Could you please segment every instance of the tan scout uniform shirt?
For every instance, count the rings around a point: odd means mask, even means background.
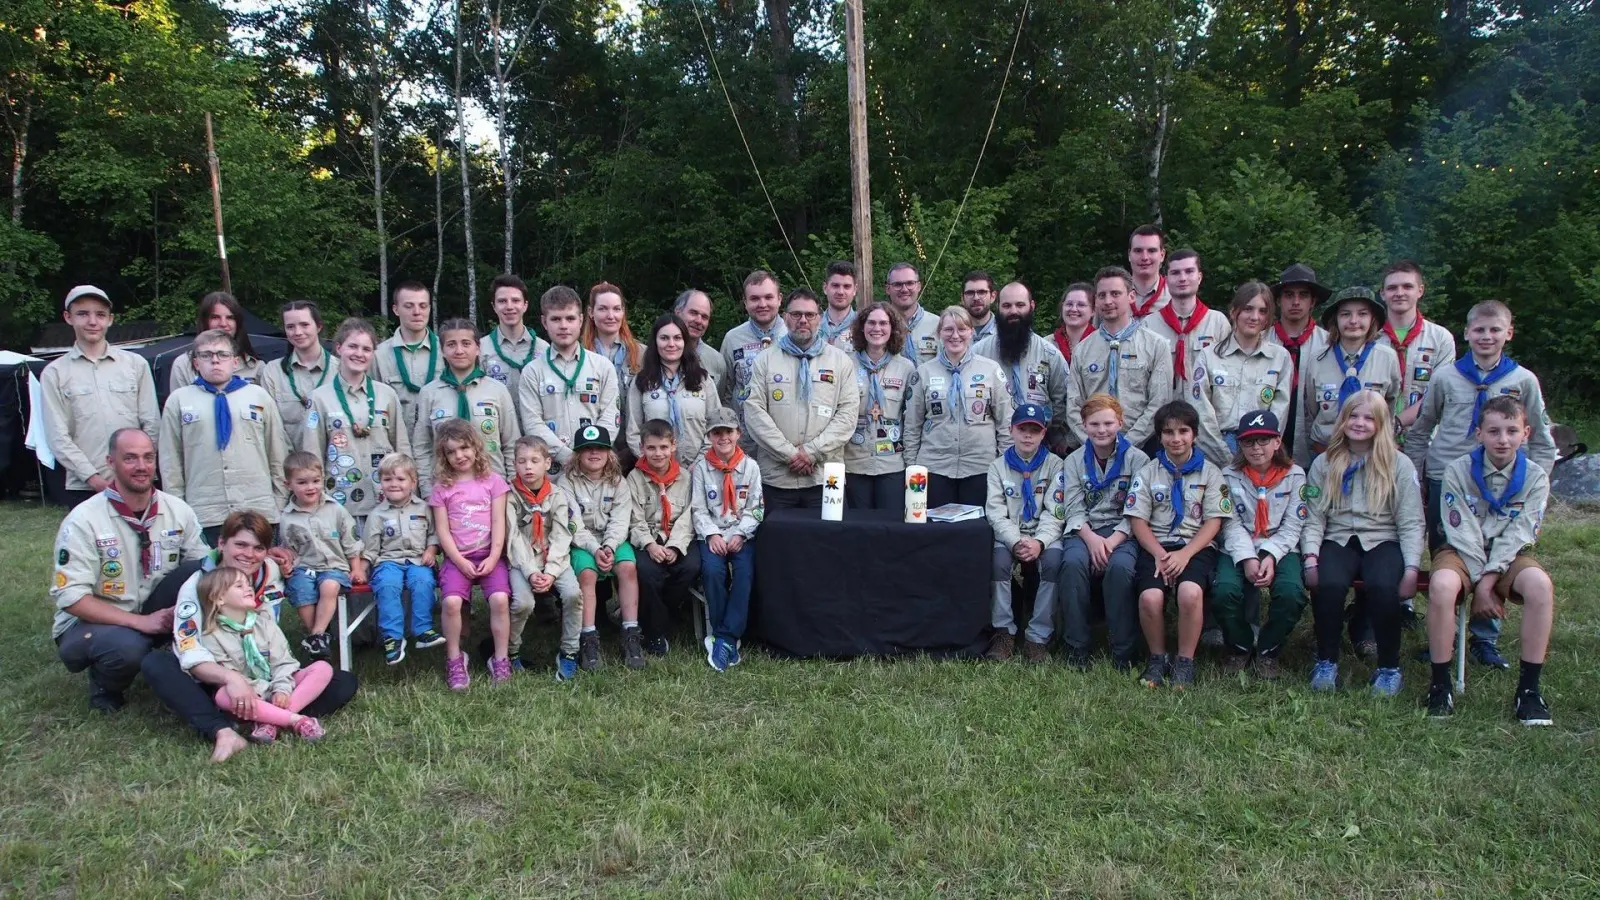
[[[373,403],[369,406],[365,386],[351,389],[337,373],[313,393],[313,405],[300,436],[300,449],[319,455],[323,460],[325,484],[335,501],[345,505],[353,516],[364,515],[376,506],[381,497],[379,467],[384,456],[392,452],[411,454],[410,438],[402,424],[402,402],[392,388],[369,377],[366,381],[373,388]],[[366,425],[369,411],[373,411],[371,431],[362,437],[354,433],[353,424]],[[338,391],[343,391],[350,411],[348,416],[340,402]]]
[[[363,532],[363,550],[361,555],[374,567],[384,561],[419,563],[428,548],[438,546],[430,509],[425,502],[414,496],[405,504],[397,507],[385,497],[367,516]]]
[[[726,402],[727,391],[723,386],[728,382],[728,364],[721,352],[711,345],[705,338],[696,341],[696,353],[704,370],[716,380],[719,393],[719,400]]]
[[[245,676],[260,699],[268,700],[276,694],[291,695],[295,686],[294,676],[301,667],[279,625],[269,612],[261,611],[254,619],[252,631],[257,648],[269,665],[271,675],[266,679],[251,677],[243,642],[244,635],[232,631],[220,624],[208,631],[202,630],[199,641],[214,662],[229,670]]]
[[[1361,547],[1368,550],[1385,541],[1397,541],[1406,567],[1420,568],[1426,528],[1417,473],[1410,460],[1402,455],[1397,458],[1393,499],[1389,508],[1372,510],[1367,504],[1366,481],[1368,470],[1364,467],[1353,477],[1348,497],[1331,496],[1327,486],[1327,462],[1324,455],[1316,458],[1307,476],[1306,496],[1309,514],[1301,539],[1302,555],[1320,555],[1323,542],[1328,540],[1343,547],[1352,537],[1359,538]],[[1334,473],[1334,484],[1338,485],[1343,473]]]
[[[694,524],[696,535],[704,540],[716,534],[726,539],[739,536],[748,541],[754,538],[764,515],[764,497],[759,466],[747,456],[734,471],[734,484],[737,495],[732,512],[724,512],[724,475],[703,457],[691,468]]]
[[[693,494],[691,469],[687,466],[680,466],[679,477],[663,490],[638,469],[630,472],[626,480],[632,503],[630,518],[630,539],[632,544],[641,551],[650,543],[656,543],[685,555],[694,539],[692,507]],[[662,496],[664,492],[671,506],[672,518],[667,529],[662,528]]]
[[[51,450],[65,467],[66,490],[88,490],[88,477],[98,474],[110,481],[111,473],[106,464],[110,435],[121,428],[134,427],[142,429],[153,441],[157,439],[160,417],[151,370],[144,359],[133,353],[108,345],[102,357],[91,359],[75,344],[66,354],[46,365],[40,379],[46,427]]]
[[[1261,341],[1254,351],[1243,351],[1231,335],[1202,352],[1196,371],[1199,375],[1186,397],[1202,416],[1201,448],[1208,458],[1225,466],[1233,456],[1221,438],[1222,433],[1235,431],[1241,418],[1248,413],[1264,409],[1270,410],[1281,422],[1287,422],[1293,381],[1292,357],[1280,344]]]
[[[1269,552],[1276,561],[1281,561],[1286,554],[1299,552],[1302,532],[1310,513],[1304,496],[1307,475],[1298,465],[1292,465],[1285,478],[1272,488],[1257,489],[1243,469],[1231,466],[1223,470],[1229,484],[1235,507],[1235,516],[1226,522],[1219,537],[1219,546],[1237,563],[1257,558],[1261,552]],[[1257,503],[1264,493],[1268,506],[1267,537],[1255,538]]]
[[[866,475],[879,475],[900,472],[905,469],[903,424],[906,401],[916,366],[903,356],[892,356],[885,364],[878,379],[883,395],[881,407],[873,407],[869,389],[870,374],[863,363],[864,354],[855,354],[856,376],[860,399],[855,429],[844,448],[843,456],[847,473]]]
[[[933,360],[937,356],[941,346],[938,334],[940,316],[928,311],[919,304],[914,312],[906,320],[906,333],[903,354],[919,367],[923,364]]]
[[[1014,368],[1000,358],[997,338],[991,337],[977,342],[972,349],[973,353],[994,360],[1007,375],[1007,388],[1011,393],[1013,408],[1025,402],[1043,406],[1051,411],[1051,430],[1064,425],[1069,416],[1068,397],[1068,366],[1053,341],[1036,335],[1031,335],[1028,347]]]
[[[1207,459],[1199,470],[1183,477],[1183,498],[1185,506],[1180,524],[1175,532],[1171,531],[1175,514],[1173,506],[1173,478],[1157,459],[1152,458],[1133,480],[1124,504],[1126,515],[1131,519],[1142,519],[1148,522],[1157,539],[1165,546],[1186,543],[1195,536],[1205,521],[1216,518],[1225,520],[1233,518],[1235,502],[1221,469]]]
[[[680,420],[675,438],[677,445],[677,459],[686,466],[710,447],[706,432],[706,422],[711,411],[722,407],[715,379],[706,375],[700,389],[691,391],[686,385],[680,385],[676,392]],[[626,430],[626,444],[638,458],[642,458],[642,425],[655,418],[671,422],[669,391],[663,384],[645,391],[641,389],[639,380],[636,376],[630,383],[627,393]]]
[[[615,549],[628,542],[632,506],[625,480],[614,483],[592,480],[574,469],[563,474],[558,484],[565,489],[577,511],[577,528],[573,535],[573,545],[594,554],[604,547]]]
[[[289,500],[283,478],[283,463],[290,449],[275,402],[263,388],[251,384],[227,395],[232,424],[228,448],[218,451],[216,437],[215,396],[192,384],[175,391],[166,401],[159,443],[159,463],[164,487],[188,501],[204,527],[219,526],[233,511],[256,510],[276,524],[277,512]]]
[[[323,355],[317,363],[308,367],[299,362],[292,349],[287,356],[262,365],[258,384],[270,394],[277,406],[286,434],[297,434],[304,425],[311,403],[311,396],[327,379],[337,367],[337,361],[325,350],[320,351]]]
[[[913,376],[911,397],[906,401],[903,432],[905,447],[905,464],[926,466],[931,473],[951,478],[963,478],[986,474],[992,461],[1012,444],[1009,429],[1012,406],[1004,375],[996,362],[969,351],[959,376],[954,376],[939,358],[923,364]]]
[[[1401,370],[1401,389],[1396,408],[1396,413],[1421,400],[1433,378],[1434,373],[1442,367],[1451,367],[1457,357],[1454,337],[1447,327],[1424,318],[1419,321],[1423,331],[1402,354],[1386,334],[1380,333],[1378,341],[1396,351]]]
[[[1010,467],[1004,455],[994,460],[987,473],[987,490],[985,513],[997,541],[1011,551],[1022,538],[1036,539],[1047,549],[1060,540],[1066,517],[1066,512],[1061,459],[1053,455],[1042,444],[1036,452],[1048,457],[1031,476],[1037,516],[1031,520],[1022,520],[1024,499],[1022,488],[1024,475]]]
[[[104,492],[95,495],[69,512],[60,526],[56,540],[51,596],[57,610],[51,631],[53,640],[79,621],[65,610],[91,593],[127,612],[138,613],[155,585],[168,573],[183,562],[201,558],[210,551],[201,537],[201,527],[191,507],[178,497],[156,489],[152,495],[158,505],[155,518],[149,529],[151,571],[147,577],[142,570],[141,542],[137,533],[113,510]]]
[[[1548,475],[1530,460],[1522,489],[1503,503],[1501,512],[1493,513],[1473,477],[1471,456],[1462,456],[1449,465],[1443,479],[1442,517],[1447,542],[1463,561],[1474,584],[1487,574],[1504,574],[1518,555],[1531,549],[1538,539],[1549,492]],[[1503,469],[1496,469],[1485,455],[1484,480],[1490,492],[1498,496],[1506,490],[1515,466],[1515,460]]]
[[[739,413],[741,429],[740,445],[747,454],[753,454],[755,444],[744,420],[744,404],[751,392],[750,379],[757,357],[787,334],[787,326],[779,316],[770,324],[770,331],[764,333],[752,322],[748,320],[729,330],[722,341],[721,352],[727,377],[719,380],[722,402]]]
[[[1074,347],[1074,358],[1069,370],[1067,406],[1069,410],[1080,410],[1087,399],[1097,393],[1108,393],[1118,398],[1124,410],[1124,433],[1132,444],[1139,445],[1155,433],[1154,416],[1157,409],[1172,397],[1172,353],[1170,344],[1142,325],[1119,345],[1119,384],[1114,387],[1110,384],[1109,362],[1112,348],[1102,329],[1091,334]],[[1080,442],[1089,442],[1080,415],[1073,413],[1067,417],[1070,426]]]
[[[1143,327],[1167,341],[1172,348],[1175,382],[1172,395],[1177,398],[1186,398],[1201,375],[1202,355],[1204,351],[1226,340],[1232,333],[1232,326],[1224,312],[1209,308],[1195,329],[1185,336],[1185,371],[1176,371],[1178,336],[1158,311],[1143,320]],[[1181,317],[1180,324],[1187,324]]]
[[[443,373],[447,364],[439,347],[438,337],[430,330],[421,342],[415,345],[406,344],[399,330],[378,345],[374,356],[373,371],[378,380],[390,386],[397,394],[403,414],[401,426],[408,435],[414,428],[417,416],[415,401],[422,388]],[[395,359],[397,349],[401,360]]]
[[[506,557],[510,565],[527,576],[543,573],[557,578],[570,569],[570,550],[574,534],[579,528],[569,493],[559,485],[552,482],[549,494],[538,508],[543,516],[544,543],[536,545],[532,542],[532,508],[514,487],[507,495],[507,544]]]
[[[365,548],[356,534],[356,523],[349,510],[325,494],[320,505],[315,510],[304,510],[292,502],[284,508],[280,522],[280,543],[296,552],[296,568],[304,568],[315,572],[334,571],[347,573],[351,572],[350,559],[364,556]]]
[[[173,359],[169,372],[169,395],[186,386],[192,386],[197,376],[190,354],[186,352]],[[259,385],[265,368],[269,365],[256,357],[240,358],[238,370],[234,373],[253,384]]]
[[[217,661],[198,637],[205,623],[198,595],[198,584],[205,573],[215,570],[220,564],[220,553],[212,551],[201,564],[201,570],[191,575],[179,589],[174,606],[173,637],[173,650],[177,655],[181,666],[186,672],[201,663]],[[258,582],[253,582],[252,587],[256,594],[262,616],[276,620],[281,606],[287,595],[282,574],[275,561],[268,557],[263,559]]]
[[[1130,445],[1125,453],[1121,472],[1115,480],[1099,491],[1092,491],[1084,467],[1093,464],[1097,478],[1104,478],[1109,461],[1103,466],[1095,456],[1092,443],[1086,443],[1066,457],[1063,463],[1066,515],[1063,536],[1075,535],[1084,525],[1097,532],[1108,527],[1131,536],[1131,530],[1125,517],[1127,496],[1133,479],[1151,460],[1137,445]]]
[[[1339,398],[1341,386],[1347,374],[1341,347],[1336,342],[1304,362],[1302,370],[1295,439],[1295,458],[1298,463],[1303,455],[1307,460],[1316,454],[1318,445],[1324,446],[1331,440],[1332,430],[1340,410]],[[1393,350],[1385,344],[1376,344],[1358,375],[1363,389],[1376,391],[1384,397],[1391,410],[1399,394],[1400,384],[1398,361]]]
[[[620,411],[616,368],[605,357],[577,347],[572,358],[563,360],[552,347],[523,370],[516,399],[525,433],[545,441],[560,467],[567,467],[572,459],[571,442],[579,429],[590,424],[606,428],[614,442],[619,435]],[[563,375],[574,378],[570,389]]]
[[[776,346],[762,353],[752,370],[749,396],[745,408],[746,424],[757,445],[756,456],[766,484],[776,488],[805,488],[823,484],[823,463],[843,461],[843,448],[856,426],[861,402],[853,358],[832,345],[824,345],[820,354],[809,361],[809,385],[799,385],[800,360]],[[816,465],[809,475],[796,474],[788,468],[788,459],[802,447]]]
[[[512,399],[519,397],[520,382],[522,371],[536,359],[544,354],[549,345],[530,328],[525,326],[522,337],[514,342],[506,337],[498,326],[480,340],[479,364],[488,376],[504,385]]]
[[[514,400],[504,384],[486,375],[471,382],[466,391],[470,421],[483,441],[492,471],[508,481],[515,473],[515,444],[522,434]],[[423,496],[431,494],[435,451],[434,430],[441,421],[457,417],[459,411],[458,392],[455,387],[439,379],[422,388],[417,400],[418,420],[411,439],[418,473],[419,489]]]
[[[1477,392],[1477,387],[1452,365],[1437,370],[1423,398],[1423,406],[1416,421],[1406,435],[1404,453],[1431,479],[1440,480],[1449,465],[1478,445],[1472,419]],[[1550,430],[1550,423],[1538,378],[1524,367],[1519,366],[1487,388],[1486,397],[1509,396],[1523,403],[1531,433],[1525,449],[1528,457],[1548,474],[1553,471],[1557,452]]]

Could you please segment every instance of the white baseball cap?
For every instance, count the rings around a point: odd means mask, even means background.
[[[66,295],[63,308],[68,310],[75,300],[85,297],[91,297],[101,299],[109,306],[113,305],[108,295],[98,287],[91,285],[80,285],[71,289]]]

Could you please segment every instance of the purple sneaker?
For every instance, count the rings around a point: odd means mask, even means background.
[[[491,681],[495,684],[502,684],[509,681],[512,676],[512,668],[510,659],[503,658],[490,658],[489,663]]]
[[[466,654],[464,653],[452,659],[446,659],[446,679],[448,687],[454,691],[463,691],[467,689],[470,683]]]

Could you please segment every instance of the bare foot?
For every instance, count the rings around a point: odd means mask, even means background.
[[[247,740],[231,728],[221,730],[216,734],[211,762],[216,763],[224,762],[237,752],[244,749],[248,746]]]

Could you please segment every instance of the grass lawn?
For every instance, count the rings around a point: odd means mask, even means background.
[[[1308,694],[1309,609],[1280,686],[1225,680],[1204,660],[1197,691],[1151,693],[1103,664],[1086,676],[1055,666],[904,662],[777,662],[752,652],[742,667],[719,677],[679,642],[668,662],[628,674],[613,654],[603,673],[558,686],[544,669],[496,690],[478,668],[466,697],[444,689],[441,650],[416,652],[393,671],[372,651],[362,658],[363,693],[328,725],[325,742],[252,748],[220,768],[140,684],[126,710],[109,719],[87,709],[84,677],[66,674],[49,639],[48,575],[57,511],[0,506],[0,747],[0,895],[117,897],[220,896],[728,896],[1414,897],[1600,896],[1600,771],[1595,756],[1600,700],[1588,687],[1600,649],[1600,521],[1554,514],[1539,551],[1556,578],[1559,614],[1546,687],[1556,727],[1524,730],[1509,715],[1515,674],[1473,670],[1450,723],[1428,723],[1419,709],[1427,672],[1409,661],[1400,701]],[[529,639],[540,661],[553,655],[554,631],[543,625]],[[1516,659],[1515,617],[1503,649]],[[1423,638],[1407,635],[1407,658]]]

